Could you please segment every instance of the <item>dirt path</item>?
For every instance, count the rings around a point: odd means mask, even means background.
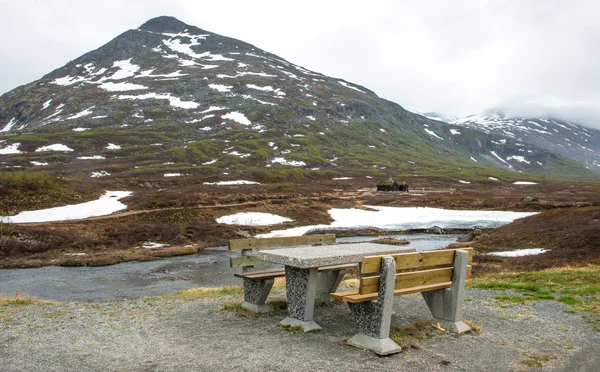
[[[240,302],[240,295],[185,300],[174,298],[143,299],[132,301],[97,303],[64,303],[53,305],[28,305],[0,307],[0,371],[54,371],[75,370],[98,371],[143,371],[236,370],[251,371],[350,370],[485,371],[534,370],[577,371],[588,371],[591,366],[588,359],[600,353],[600,336],[584,320],[581,314],[572,314],[568,306],[555,301],[541,301],[520,305],[505,305],[494,299],[500,292],[468,289],[465,298],[464,317],[483,327],[479,334],[469,334],[457,337],[442,332],[421,338],[410,337],[403,353],[388,357],[382,357],[344,345],[344,340],[356,333],[357,329],[345,304],[316,307],[315,320],[323,326],[323,332],[316,334],[301,334],[283,330],[275,325],[283,318],[282,314],[248,318],[226,311],[219,310],[224,303]],[[393,326],[404,326],[429,317],[427,308],[419,294],[396,299]]]

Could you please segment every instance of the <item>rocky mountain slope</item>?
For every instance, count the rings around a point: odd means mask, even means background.
[[[517,177],[513,170],[538,174],[589,178],[595,175],[574,161],[511,136],[491,134],[463,127],[448,125],[407,111],[397,104],[380,98],[367,88],[306,69],[244,42],[215,34],[183,23],[173,17],[158,17],[120,35],[105,45],[74,60],[34,82],[17,88],[0,97],[0,165],[7,169],[41,168],[65,177],[134,177],[195,175],[206,179],[225,178],[241,175],[263,182],[345,176],[387,177],[391,175],[487,178],[492,174]]]
[[[506,140],[511,139],[529,143],[553,151],[578,161],[589,169],[600,170],[600,131],[588,128],[571,122],[550,118],[520,117],[511,117],[497,111],[489,110],[476,115],[472,115],[448,121],[452,124],[501,136]]]

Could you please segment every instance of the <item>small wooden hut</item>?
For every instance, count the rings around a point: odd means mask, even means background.
[[[377,187],[377,191],[380,192],[408,192],[408,187],[407,183],[403,182],[399,182],[392,179],[388,179],[390,180],[382,180],[376,185]]]

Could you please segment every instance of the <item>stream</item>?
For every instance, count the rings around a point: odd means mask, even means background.
[[[240,268],[229,268],[229,257],[239,255],[239,252],[229,252],[226,247],[214,247],[200,250],[197,254],[167,258],[156,261],[140,262],[136,261],[101,267],[71,267],[51,266],[28,269],[0,269],[0,293],[9,295],[18,294],[26,294],[41,299],[65,302],[74,301],[116,301],[170,293],[197,287],[210,287],[232,285],[241,285],[241,279],[232,276]],[[388,236],[409,240],[410,246],[417,251],[432,250],[442,248],[455,241],[460,235],[409,234],[400,236],[394,235]],[[337,239],[337,243],[371,241],[389,235],[373,236],[341,237]]]

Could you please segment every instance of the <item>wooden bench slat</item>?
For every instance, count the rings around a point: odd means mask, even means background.
[[[397,296],[420,292],[424,292],[442,289],[449,288],[452,286],[452,282],[450,280],[449,282],[445,282],[422,286],[414,287],[403,289],[397,289],[394,291],[394,295]],[[342,297],[341,299],[347,302],[357,303],[366,301],[370,300],[374,300],[378,298],[378,293],[371,293],[369,294],[363,294],[365,295],[358,294],[352,295],[352,294]]]
[[[295,236],[289,237],[263,238],[233,239],[229,241],[229,250],[260,249],[268,249],[284,247],[307,245],[321,245],[336,244],[336,238],[335,234],[320,234],[318,235]]]
[[[343,291],[331,293],[330,292],[329,296],[335,299],[343,300],[346,296],[359,294],[359,290],[358,289],[354,289],[354,290]]]
[[[420,252],[391,255],[396,261],[396,270],[399,271],[410,269],[414,269],[427,267],[453,264],[455,248],[448,250],[443,250]],[[379,273],[381,269],[381,262],[382,256],[369,256],[363,258],[361,270],[361,274]],[[461,250],[465,250],[469,252],[469,262],[471,262],[473,257],[473,248],[461,248]]]
[[[453,271],[453,267],[449,267],[447,268],[443,268],[424,270],[411,272],[399,273],[395,275],[395,288],[396,290],[429,285],[450,281],[452,281]],[[377,293],[379,289],[379,283],[380,275],[360,279],[360,294],[364,294]],[[467,278],[471,278],[471,265],[467,265]]]
[[[256,279],[265,279],[285,276],[285,271],[283,270],[279,270],[275,271],[261,271],[257,272],[241,273],[235,273],[234,276],[239,278]]]

